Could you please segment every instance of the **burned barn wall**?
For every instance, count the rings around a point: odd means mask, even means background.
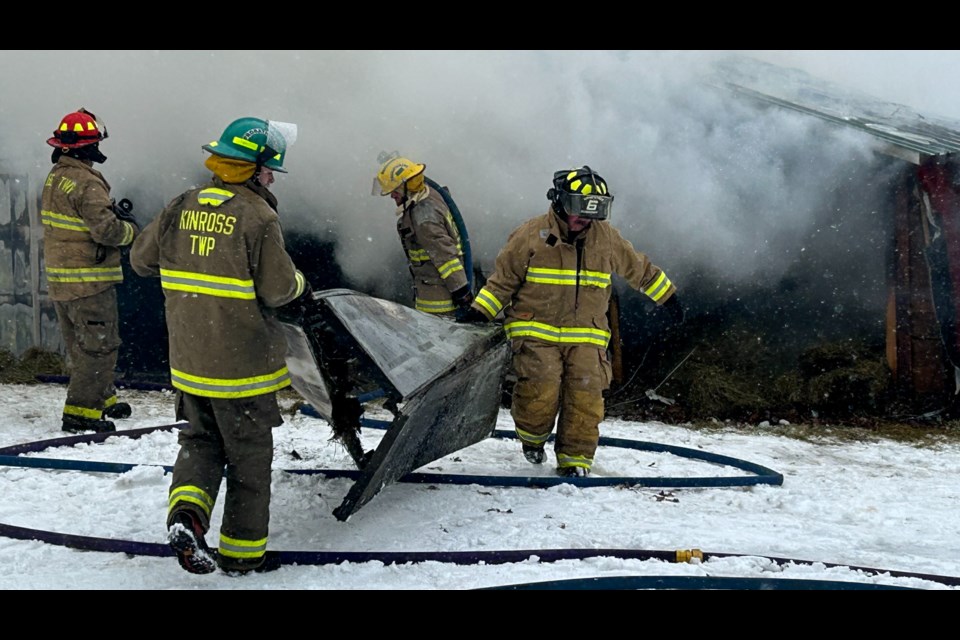
[[[52,305],[45,298],[45,283],[41,282],[42,255],[37,240],[41,233],[36,214],[38,203],[26,175],[14,174],[0,174],[0,347],[19,357],[32,346],[50,350],[58,350],[60,341]]]
[[[912,398],[918,407],[937,407],[952,390],[948,384],[952,378],[933,301],[930,271],[925,256],[925,250],[929,242],[929,235],[925,231],[924,192],[915,166],[900,162],[900,173],[891,193],[894,203],[894,228],[889,266],[889,295],[887,317],[887,360],[894,375],[898,392],[903,396]]]

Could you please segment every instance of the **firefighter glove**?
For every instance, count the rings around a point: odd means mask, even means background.
[[[455,313],[456,323],[485,323],[489,321],[487,317],[480,311],[472,306],[469,306],[465,308],[458,308]]]
[[[128,222],[136,227],[137,231],[141,231],[141,226],[134,215],[132,214],[133,208],[132,202],[128,199],[125,198],[111,204],[111,208],[118,219]]]
[[[454,303],[458,308],[463,309],[469,307],[472,302],[474,297],[470,289],[469,285],[465,285],[451,293],[452,299]]]
[[[678,299],[678,295],[674,294],[663,304],[663,308],[669,315],[674,324],[679,325],[684,323],[685,317],[684,310]]]
[[[305,280],[305,288],[302,294],[287,304],[277,309],[276,314],[278,319],[286,323],[302,325],[311,318],[319,314],[319,303],[314,300],[312,287],[309,282]]]

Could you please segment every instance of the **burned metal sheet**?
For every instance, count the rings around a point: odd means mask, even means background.
[[[281,326],[284,331],[287,342],[286,364],[291,376],[292,386],[302,396],[322,415],[328,418],[332,413],[331,397],[328,385],[320,371],[318,364],[318,357],[303,327],[283,322]]]
[[[503,375],[511,353],[510,345],[502,340],[490,346],[483,356],[475,360],[463,360],[406,403],[385,435],[370,461],[341,504],[333,513],[340,520],[346,520],[387,486],[420,467],[485,439],[492,434],[496,424]],[[491,331],[500,331],[499,326]]]
[[[288,342],[287,364],[294,387],[332,427],[343,440],[362,473],[334,515],[344,521],[389,484],[421,466],[491,436],[499,410],[502,384],[511,351],[501,326],[458,324],[394,303],[349,290],[337,289],[314,293],[315,315],[294,324],[282,323]],[[357,398],[373,381],[393,405],[395,418],[375,450],[365,453],[343,411],[336,411],[346,398]]]
[[[402,396],[406,398],[431,382],[464,355],[474,354],[484,348],[476,339],[490,330],[467,325],[457,324],[393,302],[342,290],[323,298],[350,333]]]

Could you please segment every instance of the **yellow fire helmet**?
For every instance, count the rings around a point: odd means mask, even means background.
[[[416,163],[409,159],[399,156],[398,152],[389,153],[382,152],[378,157],[380,168],[373,182],[372,195],[386,196],[405,184],[408,192],[413,193],[423,189],[425,164]]]

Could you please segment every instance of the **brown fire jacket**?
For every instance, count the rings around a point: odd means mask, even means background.
[[[66,156],[61,156],[48,175],[43,188],[41,200],[41,220],[44,230],[44,258],[50,299],[58,301],[68,301],[95,295],[123,281],[119,247],[130,244],[136,235],[136,227],[128,222],[118,219],[113,211],[109,185],[102,174],[85,162]]]
[[[515,229],[496,259],[495,272],[477,295],[473,306],[491,319],[503,311],[505,315],[504,328],[510,338],[528,338],[555,344],[589,344],[605,349],[611,336],[607,318],[612,274],[619,274],[632,287],[643,292],[658,304],[662,304],[676,292],[675,287],[660,268],[653,264],[606,221],[595,221],[579,235],[573,244],[564,241],[568,229],[550,208],[546,214],[532,219]]]
[[[429,187],[425,187],[400,208],[397,229],[408,260],[416,291],[415,308],[432,313],[452,313],[455,307],[449,294],[467,284],[460,236],[452,215],[441,195]]]
[[[210,183],[177,196],[144,230],[132,247],[131,264],[138,275],[159,276],[165,297],[172,384],[180,390],[199,396],[234,399],[270,393],[291,384],[285,361],[286,341],[270,309],[285,305],[304,293],[306,281],[286,251],[279,218],[272,206],[276,201],[268,191],[250,181],[243,184],[225,184],[215,176]]]

